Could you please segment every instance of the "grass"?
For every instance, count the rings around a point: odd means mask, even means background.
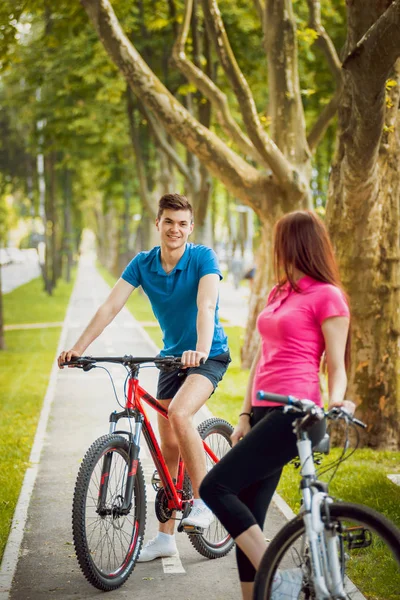
[[[53,322],[61,322],[64,320],[66,308],[73,284],[60,280],[57,285],[52,296],[48,296],[43,290],[43,283],[42,278],[37,278],[17,288],[4,296],[4,320],[5,324],[23,324]]]
[[[234,425],[237,423],[238,415],[242,406],[244,395],[246,390],[249,371],[241,369],[240,362],[240,349],[242,344],[243,334],[243,328],[224,325],[224,329],[227,335],[232,361],[225,376],[218,386],[217,390],[209,399],[207,405],[214,415],[225,419]]]
[[[0,429],[0,560],[3,554],[24,475],[29,463],[29,457],[50,373],[54,360],[61,329],[57,327],[49,329],[19,330],[5,332],[6,350],[0,352],[0,410],[1,414]],[[41,279],[30,282],[3,296],[5,314],[8,324],[56,322],[63,321],[73,284],[59,283],[52,299],[48,298],[42,290]]]
[[[330,486],[330,493],[338,499],[367,505],[383,514],[400,528],[400,488],[387,479],[386,474],[399,472],[400,452],[375,451],[368,449],[359,449],[349,460],[340,465],[339,469]],[[240,369],[240,349],[243,339],[243,328],[223,325],[228,336],[232,362],[227,373],[215,392],[208,401],[208,406],[214,415],[221,417],[235,425],[241,408],[248,380],[249,371]],[[398,573],[389,572],[385,550],[378,547],[377,551],[369,549],[367,560],[362,562],[352,561],[350,574],[354,582],[369,600],[398,600],[400,595],[394,595],[388,590]],[[278,491],[295,513],[300,509],[299,472],[292,464],[285,467],[278,489]],[[145,322],[155,321],[146,295],[135,294],[128,303],[128,307],[137,320]],[[153,327],[144,327],[160,347],[162,334]],[[328,457],[323,457],[323,466],[339,457],[342,449],[334,448]],[[111,286],[116,280],[103,269],[99,270]],[[330,472],[321,479],[329,480]]]

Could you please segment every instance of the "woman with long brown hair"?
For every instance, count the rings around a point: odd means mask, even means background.
[[[274,255],[276,283],[267,300],[266,306],[257,319],[257,327],[262,341],[252,366],[243,406],[232,439],[234,447],[208,474],[201,485],[200,493],[202,497],[236,541],[238,566],[243,598],[249,600],[252,596],[255,573],[266,547],[265,537],[262,531],[267,510],[280,478],[283,467],[297,455],[296,439],[292,427],[295,415],[283,412],[283,406],[256,399],[257,390],[309,399],[318,405],[322,404],[319,381],[319,369],[322,355],[325,351],[328,374],[329,408],[342,405],[350,412],[354,412],[354,403],[344,400],[347,384],[346,369],[349,353],[349,309],[346,297],[341,287],[337,266],[327,232],[322,221],[311,211],[297,211],[286,215],[277,222],[275,229]],[[325,424],[318,423],[309,433],[313,443],[318,444],[325,432]],[[286,588],[293,591],[293,598],[300,591],[301,583],[289,573]]]

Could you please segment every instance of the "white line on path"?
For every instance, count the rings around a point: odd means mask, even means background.
[[[163,568],[165,574],[171,574],[186,573],[186,572],[181,562],[179,555],[170,557],[162,558],[162,562]]]
[[[4,325],[4,331],[19,330],[31,329],[54,328],[63,327],[63,322],[50,322],[48,323],[40,323],[20,324],[16,324]]]
[[[56,360],[54,360],[52,369],[37,428],[29,460],[30,465],[26,471],[18,501],[15,511],[11,528],[1,564],[0,573],[0,600],[8,600],[13,578],[17,564],[27,518],[29,504],[39,467],[39,463],[46,434],[46,430],[51,407],[55,393],[58,368]],[[74,295],[76,287],[75,286],[68,307],[59,342],[55,358],[57,357],[64,347],[67,334],[67,326],[72,308],[72,299]]]

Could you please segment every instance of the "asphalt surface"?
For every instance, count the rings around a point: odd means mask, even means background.
[[[71,528],[71,510],[74,485],[80,463],[87,449],[96,438],[108,432],[109,413],[118,407],[106,372],[99,369],[86,373],[66,368],[56,374],[54,399],[52,404],[37,476],[29,505],[28,515],[16,570],[9,596],[10,600],[74,599],[99,598],[105,596],[89,584],[82,575],[74,553]],[[109,594],[115,599],[129,598],[174,600],[227,600],[240,598],[234,551],[222,559],[208,560],[197,553],[184,533],[179,533],[176,538],[183,570],[174,566],[169,573],[167,565],[160,560],[137,565],[130,578],[122,588]],[[81,263],[67,318],[65,347],[71,346],[109,291],[108,287],[97,273],[92,262],[84,259]],[[147,335],[125,308],[86,353],[94,355],[120,355],[125,354],[156,355],[155,347]],[[158,525],[154,512],[151,489],[148,484],[146,540],[154,536]],[[266,537],[271,538],[282,525],[284,518],[276,507],[272,505],[265,529]],[[143,369],[140,380],[143,386],[154,395],[156,386],[156,372],[152,369]],[[141,458],[148,483],[154,470],[147,450],[143,447]],[[111,368],[121,399],[125,371],[120,366]],[[195,417],[199,423],[209,416],[208,410],[203,410]]]

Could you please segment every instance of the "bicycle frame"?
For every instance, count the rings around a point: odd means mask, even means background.
[[[124,410],[118,413],[114,411],[110,416],[110,433],[121,433],[128,434],[130,442],[129,464],[123,504],[119,510],[120,514],[128,514],[131,507],[131,501],[140,450],[140,438],[142,430],[148,447],[161,480],[168,502],[168,509],[182,511],[187,500],[182,500],[184,478],[185,474],[183,459],[179,458],[178,472],[177,479],[175,484],[170,474],[152,427],[143,405],[143,401],[168,420],[168,410],[139,384],[138,375],[139,367],[133,367],[130,372],[125,406]],[[112,452],[104,457],[98,503],[98,513],[107,512],[105,506],[107,494],[107,484],[111,466]],[[117,422],[122,418],[135,418],[135,431],[133,435],[125,431],[116,431]],[[218,462],[218,458],[203,440],[203,448],[213,462]]]

